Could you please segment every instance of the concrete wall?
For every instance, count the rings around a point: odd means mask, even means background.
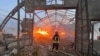
[[[94,43],[94,50],[98,51],[99,54],[100,52],[100,40],[95,40]]]
[[[87,44],[83,44],[83,50],[84,52],[88,52],[88,42],[89,35],[88,30],[89,30],[91,26],[87,24],[91,24],[89,23],[91,22],[87,21],[86,14],[86,7],[83,6],[85,6],[85,0],[81,1],[83,2],[82,7],[83,8],[84,7],[84,9],[82,11],[82,18],[81,15],[81,8],[79,5],[78,11],[76,23],[77,22],[76,28],[77,30],[76,36],[77,40],[77,44],[75,45],[77,45],[77,49],[81,50],[79,49],[82,44],[81,43],[81,39],[80,41],[81,37],[82,37],[85,43],[87,43]],[[99,6],[100,0],[88,0],[88,14],[89,12],[88,16],[89,14],[89,19],[99,19],[100,17],[100,7]],[[95,43],[95,45],[94,45],[96,49],[100,50],[99,49],[98,46],[99,48],[99,43],[97,43],[99,42]],[[81,5],[81,4],[80,3],[80,5]]]
[[[100,3],[100,0],[88,0],[89,7],[88,5],[89,9],[90,20],[91,19],[99,19],[100,17],[100,5],[99,7]]]
[[[76,7],[78,3],[78,0],[64,0],[64,6],[69,7]]]
[[[64,4],[53,4],[47,5],[46,2],[47,4],[46,0],[25,0],[25,6],[26,12],[32,12],[33,9],[41,10],[46,9],[50,9],[48,10],[58,8],[59,9],[64,8],[62,9],[66,8],[69,8],[76,7],[78,2],[78,0],[64,0]],[[53,1],[52,3],[54,3]],[[63,2],[63,1],[62,0],[62,2]]]

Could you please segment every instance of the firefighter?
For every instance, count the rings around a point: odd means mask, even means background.
[[[52,39],[53,39],[53,45],[52,50],[54,50],[58,51],[59,44],[60,36],[59,36],[57,31],[56,31]]]

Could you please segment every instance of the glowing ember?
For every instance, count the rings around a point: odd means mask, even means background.
[[[40,29],[40,27],[37,31],[37,33],[44,35],[48,35],[48,32]]]
[[[62,35],[66,34],[64,33],[66,32],[61,32]]]

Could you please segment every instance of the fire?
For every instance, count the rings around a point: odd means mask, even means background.
[[[44,44],[50,43],[51,39],[50,40],[51,32],[50,34],[49,29],[45,28],[35,27],[34,30],[34,39],[36,43],[42,44],[46,43]]]
[[[34,32],[33,36],[34,34],[34,39],[36,43],[42,44],[46,43],[44,44],[48,44],[49,43],[50,44],[52,40],[53,35],[54,37],[55,32],[55,28],[54,28],[50,26],[51,27],[45,27],[47,26],[43,27],[36,27],[35,25]],[[60,38],[64,38],[67,37],[67,32],[65,31],[61,28],[58,29],[58,33],[60,37]]]
[[[65,35],[65,32],[61,32],[62,35]]]
[[[39,28],[37,31],[37,33],[44,35],[48,35],[48,32]]]

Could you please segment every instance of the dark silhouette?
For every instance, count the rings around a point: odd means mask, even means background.
[[[60,37],[59,38],[58,32],[55,32],[55,35],[53,37],[53,45],[52,49],[55,49],[57,51],[58,50]]]

